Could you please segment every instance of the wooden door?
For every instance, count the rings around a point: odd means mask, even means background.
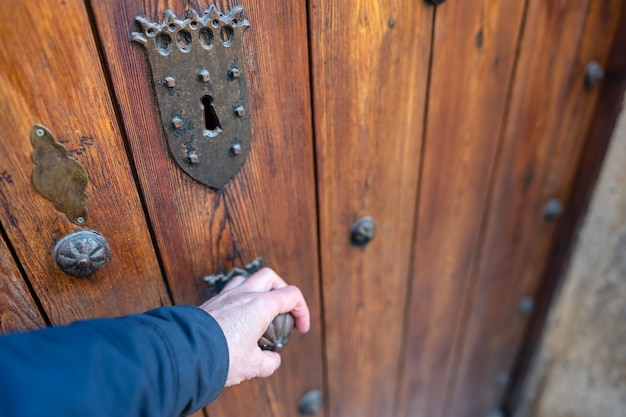
[[[275,377],[228,389],[209,409],[209,415],[236,415],[283,416],[292,415],[303,393],[322,387],[322,360],[318,253],[313,166],[313,149],[308,81],[306,11],[300,4],[286,4],[277,11],[270,11],[261,1],[245,5],[251,25],[244,38],[247,60],[243,73],[247,79],[251,102],[252,132],[251,152],[240,172],[218,193],[188,177],[173,163],[164,144],[161,125],[151,90],[148,65],[143,48],[129,41],[129,34],[137,29],[134,17],[143,16],[159,22],[168,8],[178,16],[183,16],[189,6],[201,12],[208,8],[208,3],[171,1],[167,2],[144,1],[130,2],[120,0],[90,2],[102,43],[103,52],[109,66],[113,92],[118,104],[154,233],[155,243],[174,302],[198,304],[208,296],[203,276],[247,263],[260,256],[282,276],[302,289],[310,305],[315,325],[309,335],[295,337],[283,358],[283,366]],[[224,13],[234,5],[228,2],[215,2]],[[285,28],[279,38],[276,32],[276,26]],[[286,41],[297,47],[287,49]]]
[[[577,1],[448,1],[434,8],[425,2],[377,0],[356,3],[310,0],[309,10],[321,249],[329,412],[330,416],[508,416],[501,398],[510,386],[516,355],[537,300],[555,231],[568,201],[599,90],[597,82],[586,80],[586,66],[593,61],[605,66],[614,41],[617,28],[624,19],[622,2]],[[368,246],[355,248],[348,239],[351,224],[363,215],[373,217],[377,234]]]
[[[6,33],[0,39],[0,122],[4,132],[0,149],[0,330],[9,331],[66,323],[79,318],[122,315],[168,304],[199,304],[209,295],[204,276],[247,263],[260,256],[285,279],[301,288],[312,310],[313,329],[308,335],[296,335],[284,353],[282,367],[274,376],[229,388],[199,416],[294,416],[303,393],[322,390],[325,406],[315,415],[333,417],[363,416],[472,417],[506,415],[503,402],[526,328],[535,319],[530,308],[538,300],[560,219],[545,211],[546,206],[566,211],[577,172],[600,89],[611,84],[586,82],[585,71],[591,60],[605,66],[625,18],[622,2],[512,0],[504,3],[484,0],[448,1],[436,7],[422,0],[307,1],[270,3],[253,0],[216,0],[215,5],[224,12],[241,3],[251,26],[244,35],[245,61],[242,70],[248,84],[252,133],[251,151],[238,174],[217,192],[186,175],[169,156],[144,48],[129,41],[137,16],[160,22],[168,9],[182,17],[191,8],[204,12],[212,3],[202,0],[53,0],[34,3],[6,2],[0,21]],[[46,125],[88,171],[88,223],[77,226],[32,188],[29,131],[35,122]],[[106,237],[112,250],[110,263],[91,277],[77,279],[63,274],[54,263],[52,248],[61,237],[79,229],[94,229]],[[352,225],[368,215],[377,229],[369,244],[355,245],[351,238]]]
[[[249,59],[244,71],[250,85],[253,125],[252,153],[235,179],[217,193],[184,174],[170,159],[153,99],[146,57],[141,47],[128,41],[138,15],[161,19],[167,7],[183,16],[183,5],[179,2],[97,2],[67,1],[7,5],[1,18],[6,30],[0,49],[1,125],[6,129],[0,154],[2,223],[12,247],[20,261],[26,278],[49,323],[59,324],[86,317],[122,315],[172,303],[200,304],[210,294],[203,277],[212,273],[225,271],[263,256],[264,263],[301,288],[311,306],[314,325],[309,335],[296,335],[283,356],[283,366],[275,377],[228,389],[211,408],[211,415],[292,415],[303,392],[322,388],[322,354],[313,150],[307,55],[306,10],[298,5],[287,6],[268,20],[260,3],[246,10],[255,25],[245,36]],[[89,219],[83,228],[73,224],[34,190],[30,177],[33,169],[29,132],[34,123],[46,125],[88,171]],[[112,251],[110,263],[91,277],[79,279],[65,275],[56,267],[51,250],[61,237],[81,228],[94,229],[107,238]],[[7,291],[9,307],[3,315],[3,326],[26,328],[44,324],[33,303],[13,281],[18,279],[14,266],[8,265],[2,292]],[[285,26],[292,42],[303,46],[286,55],[272,30],[276,22]],[[11,326],[14,312],[20,312],[24,326]],[[11,258],[2,250],[3,264]],[[197,10],[205,10],[207,4],[196,4]]]
[[[8,2],[0,19],[6,31],[0,43],[1,88],[3,92],[0,102],[0,122],[4,129],[0,160],[4,179],[0,196],[2,224],[32,288],[51,324],[59,324],[85,317],[121,314],[170,303],[160,272],[122,136],[115,115],[86,10],[80,2],[68,3],[61,7],[53,2],[23,5]],[[75,158],[88,168],[90,184],[87,228],[94,229],[106,236],[112,246],[112,260],[97,280],[76,280],[62,273],[56,266],[51,253],[55,242],[77,228],[34,190],[30,180],[34,165],[30,158],[32,148],[29,138],[31,127],[39,122],[52,130]],[[36,16],[39,24],[32,24]]]

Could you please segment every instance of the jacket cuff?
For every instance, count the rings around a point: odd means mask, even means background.
[[[165,335],[171,346],[172,362],[176,365],[178,382],[177,410],[183,410],[183,414],[189,414],[203,407],[217,398],[226,383],[229,367],[229,355],[227,341],[221,328],[215,319],[205,311],[195,306],[182,305],[149,311],[145,314],[159,316],[165,311],[179,325],[176,331]]]

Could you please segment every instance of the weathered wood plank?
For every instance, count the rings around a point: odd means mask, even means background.
[[[5,3],[0,18],[3,34],[0,41],[0,123],[3,127],[3,145],[0,149],[0,168],[2,175],[12,179],[0,182],[0,219],[37,295],[53,324],[60,324],[87,317],[119,315],[143,310],[169,303],[127,157],[112,105],[87,14],[82,1],[66,0],[49,2]],[[89,175],[88,208],[90,216],[85,228],[97,230],[106,237],[111,248],[111,262],[90,278],[78,279],[63,274],[57,267],[52,255],[54,244],[63,236],[78,229],[33,189],[30,178],[34,166],[30,158],[32,149],[29,137],[31,126],[36,123],[43,123],[69,148],[70,154],[85,166]]]
[[[531,0],[529,6],[507,123],[490,203],[486,234],[477,271],[477,281],[466,310],[467,326],[458,364],[448,400],[447,417],[486,415],[497,408],[528,318],[518,311],[518,302],[525,296],[534,296],[544,269],[555,229],[555,222],[543,218],[543,210],[549,200],[555,198],[567,203],[597,98],[597,88],[587,89],[584,82],[585,65],[593,59],[606,63],[623,6],[621,1],[591,2],[586,0],[547,2]]]
[[[151,19],[162,19],[166,9],[170,8],[180,17],[188,6],[204,11],[209,4],[195,1],[135,1],[110,0],[90,2],[108,63],[114,88],[164,267],[176,303],[200,303],[208,294],[203,276],[239,266],[260,256],[289,282],[301,288],[312,310],[313,331],[305,336],[297,335],[283,354],[283,366],[271,379],[250,381],[224,391],[219,400],[209,407],[211,417],[231,415],[281,416],[294,415],[299,396],[311,389],[322,389],[321,330],[313,148],[311,129],[306,10],[303,2],[292,2],[274,6],[258,1],[245,2],[244,8],[251,26],[244,35],[246,60],[243,75],[247,77],[253,133],[250,153],[242,168],[223,190],[217,193],[191,179],[179,169],[170,157],[163,137],[157,104],[153,99],[148,63],[142,46],[129,42],[130,33],[137,29],[134,19],[138,14]],[[235,2],[221,1],[216,3],[225,13]]]
[[[618,76],[626,73],[626,8],[622,7],[620,20],[605,70],[607,75],[601,85],[591,124],[578,167],[567,210],[555,233],[555,243],[551,245],[549,259],[536,297],[535,310],[517,354],[510,384],[505,395],[503,409],[508,410],[518,410],[525,398],[526,379],[544,332],[544,327],[552,305],[564,279],[572,251],[575,247],[577,236],[584,219],[608,148],[623,104],[624,93],[626,89],[626,78]]]
[[[35,302],[32,297],[15,261],[5,241],[0,234],[0,334],[3,334],[15,331],[34,329],[45,326],[45,322]]]
[[[423,2],[399,0],[374,0],[354,2],[312,0],[309,4],[311,39],[322,267],[326,345],[330,412],[331,416],[389,416],[393,409],[398,370],[418,180],[430,46],[433,8]],[[376,237],[361,249],[350,244],[350,232],[353,222],[363,215],[372,215],[377,227]]]
[[[399,388],[397,416],[438,416],[442,411],[448,379],[454,367],[453,350],[463,318],[463,298],[470,285],[473,259],[476,253],[491,175],[502,129],[507,95],[512,76],[516,50],[524,8],[524,0],[501,3],[482,0],[470,0],[458,2],[448,2],[437,8],[435,23],[423,167],[413,258],[412,293],[408,311],[407,340],[404,356],[404,372]]]

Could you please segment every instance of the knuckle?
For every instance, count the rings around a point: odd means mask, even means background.
[[[291,295],[298,298],[303,298],[303,295],[300,289],[297,287],[293,285],[289,285],[285,288],[292,294],[289,295]]]
[[[269,277],[273,276],[277,276],[277,275],[274,270],[268,267],[263,267],[262,269],[257,272],[259,274],[263,276],[267,276]]]

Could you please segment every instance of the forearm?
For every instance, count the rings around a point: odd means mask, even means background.
[[[4,416],[65,415],[114,416],[125,415],[175,416],[194,411],[217,397],[225,382],[228,371],[228,352],[225,338],[217,322],[203,310],[188,306],[159,308],[148,313],[120,318],[83,321],[64,327],[54,328],[0,338],[0,390],[3,394],[0,403],[0,414]]]

